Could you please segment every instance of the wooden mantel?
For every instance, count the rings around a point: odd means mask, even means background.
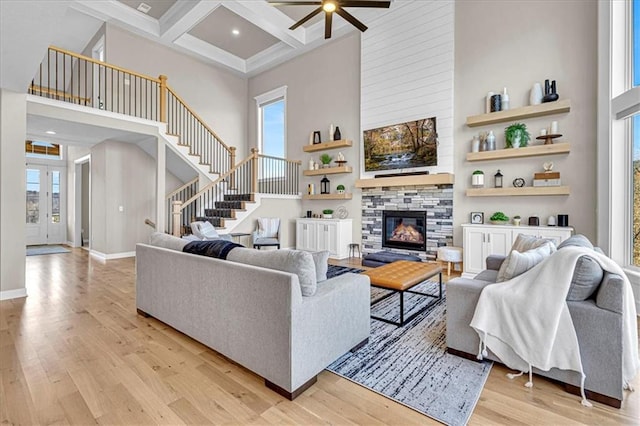
[[[404,186],[429,185],[454,184],[454,175],[450,173],[436,173],[438,174],[400,176],[392,177],[380,178],[360,179],[356,181],[355,186],[358,188],[370,188],[383,187]]]

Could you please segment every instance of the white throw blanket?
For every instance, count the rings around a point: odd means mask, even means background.
[[[497,355],[504,364],[511,368],[526,372],[535,367],[546,372],[552,368],[577,371],[582,374],[583,404],[588,405],[584,396],[584,376],[577,337],[566,301],[575,266],[580,256],[587,255],[597,261],[604,270],[620,275],[624,279],[623,294],[623,352],[622,373],[625,386],[634,378],[640,365],[638,358],[638,342],[635,304],[629,280],[619,266],[607,257],[587,248],[569,246],[558,251],[530,270],[510,280],[485,287],[480,296],[471,325],[478,333],[483,344]]]

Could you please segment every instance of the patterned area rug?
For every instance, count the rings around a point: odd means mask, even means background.
[[[475,362],[446,353],[446,306],[444,298],[401,328],[375,320],[371,320],[371,336],[368,344],[354,353],[348,353],[329,366],[328,370],[355,382],[448,425],[462,425],[466,424],[478,400],[492,366],[492,362]],[[375,315],[397,320],[399,316],[399,295],[389,298],[373,307],[372,311]],[[430,299],[411,294],[405,294],[406,317],[422,306]],[[437,293],[437,283],[428,281],[415,287],[417,291]],[[384,290],[372,289],[372,300],[379,297]]]
[[[41,246],[28,246],[26,250],[26,256],[44,255],[49,254],[68,253],[71,251],[59,245],[43,245]]]
[[[352,268],[341,266],[332,265],[328,265],[327,278],[328,279],[347,273],[351,272],[352,273],[359,273],[363,271],[362,269]]]

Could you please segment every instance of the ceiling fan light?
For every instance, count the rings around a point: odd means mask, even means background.
[[[336,7],[336,3],[332,1],[325,1],[322,6],[323,10],[328,13],[331,13],[335,11],[337,6]]]

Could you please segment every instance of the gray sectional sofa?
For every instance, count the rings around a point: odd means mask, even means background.
[[[154,317],[211,348],[264,378],[267,386],[290,399],[294,398],[315,382],[317,374],[339,357],[366,342],[370,332],[370,285],[368,276],[349,273],[318,283],[313,296],[303,296],[298,276],[292,273],[186,253],[179,251],[184,244],[176,239],[160,247],[138,243],[136,250],[136,304],[140,314]],[[286,254],[297,255],[291,251],[279,250],[281,256]],[[260,257],[276,251],[262,251]]]
[[[622,280],[620,276],[603,271],[597,263],[584,255],[576,266],[567,302],[570,313],[578,338],[583,367],[586,376],[585,389],[588,398],[615,407],[620,408],[623,397],[622,366],[622,343],[623,339],[622,316],[623,303],[622,288]],[[485,287],[496,282],[498,271],[506,256],[488,256],[486,261],[487,269],[472,279],[457,278],[447,282],[447,345],[449,353],[476,360],[480,340],[476,331],[470,326],[480,294]],[[543,371],[533,368],[534,373],[565,383],[566,391],[579,394],[581,377],[579,373],[573,371],[554,369]],[[591,244],[583,236],[577,235],[562,244],[587,246]],[[499,358],[489,350],[489,359],[500,362]]]

